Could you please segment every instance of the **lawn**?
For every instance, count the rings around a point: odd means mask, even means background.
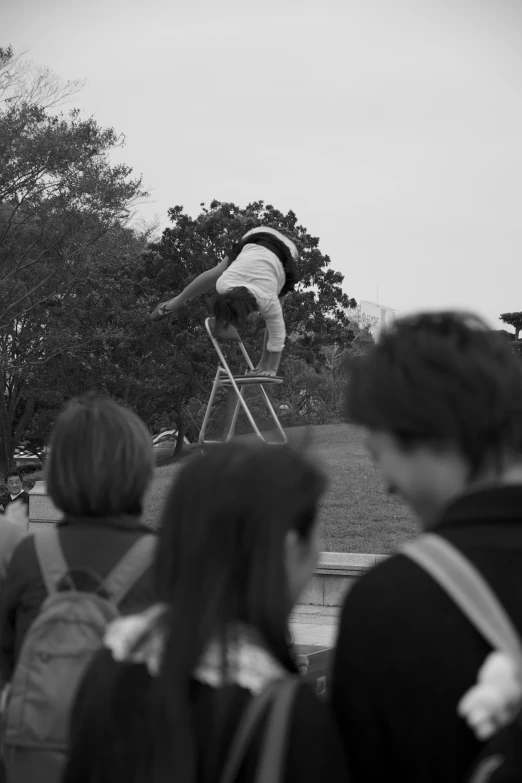
[[[320,518],[322,526],[323,547],[325,551],[375,553],[386,553],[412,536],[416,530],[416,521],[400,499],[386,493],[377,473],[366,454],[359,429],[347,424],[331,425],[293,428],[286,431],[290,442],[307,450],[323,469],[329,480],[329,486],[320,510]],[[156,524],[166,494],[174,476],[179,470],[179,464],[156,468],[155,480],[147,498],[144,517],[146,522],[152,525]]]

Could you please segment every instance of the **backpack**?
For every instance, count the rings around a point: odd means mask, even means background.
[[[289,677],[284,680],[272,683],[263,691],[252,698],[240,723],[220,779],[220,783],[235,783],[243,762],[264,715],[269,711],[256,770],[254,783],[282,783],[286,779],[285,754],[290,725],[291,709],[299,682],[299,677]]]
[[[65,561],[59,542],[58,529],[53,527],[35,534],[35,546],[37,557],[48,595],[26,635],[10,686],[3,718],[3,757],[8,783],[58,783],[61,778],[68,748],[69,719],[76,692],[86,668],[94,655],[102,646],[107,624],[119,616],[118,604],[151,565],[156,540],[154,535],[145,535],[137,541],[103,581],[93,574],[100,584],[94,593],[76,590],[71,579],[71,570]],[[67,580],[72,589],[57,589],[60,580]]]
[[[473,625],[491,645],[494,650],[507,653],[522,667],[522,645],[519,635],[501,604],[483,577],[459,551],[444,539],[434,534],[426,534],[402,547],[399,551],[413,560],[433,577],[459,607]],[[520,783],[522,779],[522,717],[520,712],[512,722],[499,730],[486,742],[467,779],[469,783]]]

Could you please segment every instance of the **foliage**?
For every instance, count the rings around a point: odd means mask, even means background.
[[[519,339],[519,335],[522,328],[522,312],[514,312],[510,313],[505,313],[500,315],[500,320],[507,324],[511,326],[515,329],[515,339]]]
[[[36,414],[38,400],[47,395],[50,402],[57,396],[52,383],[45,392],[44,379],[49,368],[69,366],[76,356],[88,350],[73,322],[64,318],[62,314],[75,305],[78,289],[92,280],[100,259],[99,244],[105,235],[128,222],[132,205],[144,195],[140,179],[130,179],[131,169],[123,164],[111,165],[108,154],[124,140],[111,129],[103,129],[92,118],[84,120],[76,110],[57,115],[52,111],[78,90],[78,83],[62,84],[49,70],[36,68],[20,59],[9,49],[0,49],[0,375],[3,391],[0,401],[0,468],[5,468]]]
[[[168,211],[174,226],[165,230],[161,240],[153,249],[161,258],[162,267],[157,266],[158,256],[152,256],[150,272],[146,275],[158,292],[158,301],[165,300],[181,290],[197,275],[219,262],[247,230],[260,225],[268,225],[281,231],[292,239],[299,249],[302,279],[295,292],[286,299],[284,307],[288,338],[283,357],[282,371],[285,376],[285,391],[292,385],[293,365],[313,368],[312,378],[323,370],[323,347],[337,344],[341,351],[352,343],[358,330],[350,322],[346,312],[357,304],[342,291],[343,276],[330,268],[330,258],[319,251],[319,240],[298,223],[296,215],[290,211],[286,215],[261,201],[255,202],[242,209],[233,204],[214,201],[207,208],[203,203],[201,213],[193,220],[179,205]],[[209,369],[217,362],[202,326],[209,311],[210,297],[193,300],[175,313],[170,325],[162,324],[159,328],[173,333],[173,340],[181,355],[191,358],[180,367],[180,373],[187,373],[186,394],[180,405],[194,422],[200,421],[209,392],[213,373]],[[255,358],[260,354],[264,324],[261,317],[253,317],[246,326],[243,337],[249,354]],[[224,394],[217,399],[218,429],[224,425],[227,417],[226,398]],[[273,391],[274,399],[278,400],[279,391]],[[191,401],[196,390],[197,404]],[[257,399],[249,392],[249,398]]]
[[[153,241],[153,228],[130,229],[131,209],[144,194],[139,179],[132,179],[130,167],[110,164],[110,152],[124,142],[121,136],[72,110],[66,114],[55,111],[79,89],[77,82],[64,85],[50,72],[27,63],[9,49],[0,49],[0,371],[4,393],[0,400],[0,468],[9,465],[16,446],[21,442],[40,456],[57,413],[67,398],[92,390],[105,393],[135,409],[154,431],[174,425],[182,437],[188,430],[195,437],[210,390],[216,358],[202,324],[209,308],[205,297],[193,301],[169,320],[154,325],[146,318],[155,305],[179,292],[194,276],[217,263],[249,228],[266,223],[290,236],[300,249],[302,281],[284,306],[289,336],[282,366],[287,378],[283,394],[289,399],[296,418],[319,416],[316,399],[321,399],[321,416],[336,406],[338,358],[357,348],[361,336],[346,314],[356,305],[342,290],[342,275],[330,268],[330,259],[319,250],[319,240],[308,233],[292,212],[284,214],[259,200],[242,209],[233,204],[214,201],[193,219],[178,205],[169,211],[172,225]],[[263,319],[253,317],[245,332],[246,347],[256,357],[262,347]],[[228,412],[225,395],[220,402],[222,426]],[[333,361],[335,368],[325,367],[325,361]]]

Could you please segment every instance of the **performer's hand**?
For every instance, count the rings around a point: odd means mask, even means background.
[[[159,304],[151,314],[150,319],[154,322],[161,320],[169,315],[180,307],[182,303],[179,301],[179,297],[176,297],[170,300]]]

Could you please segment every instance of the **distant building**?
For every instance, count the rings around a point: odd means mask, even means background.
[[[362,327],[368,326],[374,340],[378,338],[382,328],[393,325],[398,310],[365,300],[361,300],[360,304],[354,310],[350,310],[347,314],[349,318],[357,322]]]

